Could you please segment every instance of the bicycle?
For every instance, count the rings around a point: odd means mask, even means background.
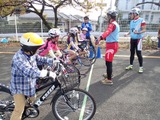
[[[69,33],[66,34],[61,37],[60,43],[62,44],[66,44],[67,42],[67,40]]]
[[[86,41],[79,42],[79,46],[82,50],[82,51],[86,52],[84,54],[86,58],[90,60],[91,61],[91,65],[95,63],[96,59],[96,52],[95,48],[92,44],[90,40],[84,40]]]
[[[80,73],[80,75],[85,75],[90,71],[91,67],[91,61],[87,58],[83,56],[77,55],[75,59],[73,59],[72,63],[70,62],[71,63],[67,63],[70,61],[69,58],[69,53],[64,50],[61,50],[62,54],[63,54],[63,58],[62,59],[64,63],[68,65],[72,65],[76,67]]]
[[[94,116],[96,109],[96,105],[94,100],[92,96],[87,92],[78,88],[74,88],[81,83],[79,83],[79,81],[72,82],[70,83],[66,83],[67,80],[65,79],[69,78],[69,77],[66,71],[61,69],[61,65],[60,63],[58,69],[56,72],[58,76],[57,76],[55,80],[54,79],[47,77],[42,79],[45,79],[49,81],[37,87],[36,92],[40,91],[45,88],[49,88],[33,103],[35,104],[28,104],[25,108],[24,112],[23,113],[22,119],[29,118],[35,118],[39,115],[39,111],[38,107],[50,96],[52,92],[56,90],[56,88],[59,88],[56,92],[51,101],[52,107],[52,111],[56,119],[59,120],[78,119],[79,115],[79,114],[76,113],[80,113],[83,106],[84,99],[85,101],[86,99],[85,103],[87,107],[85,107],[84,112],[84,120],[89,120]],[[7,86],[0,84],[0,119],[3,120],[4,120],[10,117],[10,113],[13,111],[14,107],[14,103],[13,98],[9,89]],[[37,81],[41,81],[43,80],[39,78]]]
[[[60,59],[59,59],[61,63],[61,67],[63,71],[64,69],[64,73],[66,71],[69,76],[69,82],[70,82],[74,81],[72,82],[77,81],[80,83],[81,78],[80,71],[72,64],[67,64],[67,62],[63,60],[63,58],[62,58]],[[53,66],[52,68],[48,68],[51,69],[53,70],[51,71],[55,71],[60,68],[57,67],[59,66]],[[49,65],[45,65],[42,67],[44,69],[49,69],[47,68],[48,66]],[[40,82],[43,82],[41,84],[45,83],[47,81],[44,80]]]
[[[88,66],[94,64],[96,60],[96,52],[95,48],[92,44],[91,40],[87,40],[83,42],[81,46],[82,46],[83,50],[84,48],[86,52],[86,55],[85,56],[92,62],[90,63],[85,64],[88,65]],[[67,39],[69,35],[69,33],[68,33],[61,38],[61,39],[63,42],[63,43],[67,44]],[[93,38],[98,39],[96,37]]]

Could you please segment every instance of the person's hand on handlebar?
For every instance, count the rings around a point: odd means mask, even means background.
[[[60,64],[60,60],[57,58],[52,58],[54,59],[53,62],[53,66],[56,66],[59,62]]]
[[[54,79],[56,78],[56,73],[48,70],[42,69],[40,75],[41,78],[48,77],[50,77]]]

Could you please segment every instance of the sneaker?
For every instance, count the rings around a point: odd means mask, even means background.
[[[102,75],[104,78],[108,78],[107,73],[105,73]],[[113,79],[113,74],[111,76]]]
[[[105,79],[101,81],[103,85],[104,84],[109,85],[113,85],[113,84],[112,80]]]
[[[143,67],[140,67],[139,69],[139,73],[143,73]]]
[[[132,70],[133,69],[133,65],[130,65],[125,68],[127,70]]]
[[[107,73],[104,73],[102,76],[105,78],[107,78]]]

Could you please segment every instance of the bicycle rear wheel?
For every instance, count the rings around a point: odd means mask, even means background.
[[[91,65],[86,66],[84,65],[83,65],[82,61],[80,61],[77,59],[73,61],[74,66],[79,70],[81,75],[87,75],[87,74],[90,70],[91,69]]]
[[[85,66],[91,66],[92,64],[90,58],[87,56],[78,56],[78,59],[79,63]]]
[[[80,76],[80,71],[72,64],[64,64],[65,70],[66,68],[68,75],[69,73],[69,77],[70,77],[74,80],[79,81],[80,84],[81,74]]]
[[[94,46],[90,46],[92,47],[88,48],[88,51],[90,51],[89,57],[92,64],[94,64],[96,61],[96,56],[97,58],[96,53],[96,51]]]
[[[90,47],[87,46],[84,50],[85,51],[85,54],[83,54],[84,56],[82,58],[85,57],[85,59],[84,59],[85,61],[84,62],[82,61],[83,64],[86,66],[88,65],[91,65],[94,64],[96,60],[96,51],[95,49],[94,46],[90,46]],[[81,57],[80,58],[81,58]],[[82,59],[83,60],[83,59]]]
[[[0,85],[0,120],[9,120],[10,118],[12,110],[13,112],[14,107],[14,103],[12,95],[10,93],[9,87],[8,89],[6,86]]]
[[[68,35],[64,35],[61,39],[61,44],[66,44],[67,42]]]
[[[63,94],[55,94],[57,95],[53,98],[52,111],[53,113],[57,119],[58,120],[76,120],[80,118],[80,117],[84,119],[82,120],[91,120],[91,119],[94,115],[96,111],[96,105],[94,100],[92,96],[87,92],[83,90],[79,89],[72,89],[67,91]]]

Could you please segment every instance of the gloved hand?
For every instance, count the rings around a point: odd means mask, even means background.
[[[53,63],[59,63],[60,62],[58,58],[54,57],[56,58],[53,58]]]
[[[60,60],[58,58],[54,58],[53,62],[53,66],[56,66],[59,62],[60,64]]]
[[[49,71],[49,77],[52,77],[54,80],[56,77],[56,73],[51,71]]]
[[[54,72],[43,69],[42,69],[40,74],[40,78],[41,76],[42,78],[48,76],[48,77],[52,77],[54,80],[56,77],[56,73],[54,73]]]
[[[89,27],[89,24],[84,25],[87,27]]]

